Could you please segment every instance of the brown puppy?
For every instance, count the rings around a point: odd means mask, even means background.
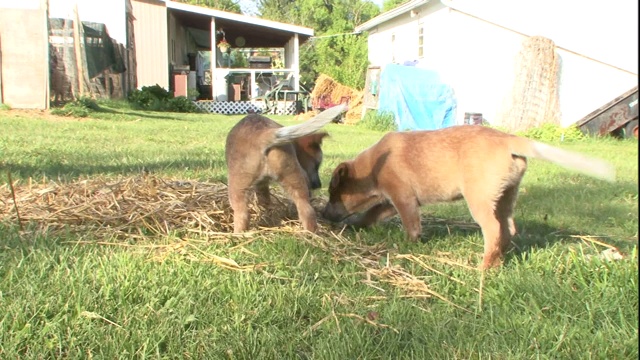
[[[333,221],[340,221],[353,214],[363,212],[362,216],[351,224],[358,226],[367,226],[398,213],[409,238],[415,241],[420,236],[421,230],[419,207],[430,203],[465,199],[474,219],[481,227],[484,239],[484,255],[482,267],[487,268],[499,265],[512,237],[516,232],[513,215],[519,185],[527,166],[527,157],[543,159],[567,168],[610,181],[614,181],[615,171],[610,165],[600,160],[592,159],[538,142],[508,134],[484,126],[464,125],[432,131],[394,132],[385,135],[380,141],[361,153],[353,160],[341,163],[333,172],[329,189],[329,200],[323,212],[324,217]]]
[[[295,203],[299,216],[305,229],[314,232],[317,226],[315,213],[309,202],[310,190],[321,187],[318,171],[322,159],[321,142],[326,133],[312,134],[323,126],[330,122],[344,110],[345,106],[340,105],[326,110],[303,124],[285,127],[266,117],[256,114],[251,114],[242,119],[232,128],[227,137],[225,152],[228,171],[228,190],[230,203],[234,213],[234,233],[247,231],[249,224],[248,202],[252,191],[256,191],[259,202],[264,205],[269,204],[269,180],[277,180]]]

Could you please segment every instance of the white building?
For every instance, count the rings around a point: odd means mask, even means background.
[[[633,0],[590,1],[569,0],[412,0],[357,27],[355,32],[367,32],[370,64],[383,67],[387,64],[418,60],[416,65],[436,71],[454,89],[458,101],[457,120],[461,123],[465,112],[480,112],[490,123],[495,118],[506,95],[511,89],[515,72],[514,62],[523,40],[531,36],[543,36],[552,40],[561,59],[560,87],[559,92],[562,125],[567,126],[574,123],[594,110],[638,84],[638,2]]]

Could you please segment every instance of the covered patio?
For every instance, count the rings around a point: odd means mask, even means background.
[[[218,113],[245,113],[249,111],[258,111],[281,114],[294,114],[304,110],[308,93],[299,85],[299,46],[313,35],[312,29],[211,9],[166,0],[168,16],[168,30],[170,61],[170,87],[177,96],[191,97],[201,109]]]

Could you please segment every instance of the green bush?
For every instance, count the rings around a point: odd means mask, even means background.
[[[180,96],[169,99],[168,104],[169,111],[178,112],[186,112],[190,113],[194,112],[198,112],[199,110],[193,102],[186,97]]]
[[[152,86],[143,86],[140,90],[136,89],[132,90],[129,95],[128,99],[132,106],[139,109],[146,110],[151,110],[152,107],[157,106],[155,103],[165,101],[171,98],[171,94],[166,90],[157,84]]]
[[[198,112],[198,108],[190,100],[185,97],[174,97],[173,94],[157,84],[155,85],[142,87],[140,90],[136,89],[131,91],[128,97],[128,99],[133,108],[141,110],[159,111],[180,112]]]
[[[357,123],[357,125],[366,129],[385,132],[392,131],[397,131],[397,125],[393,113],[385,111],[381,112],[374,110],[366,113],[363,119]]]
[[[100,106],[99,106],[95,100],[89,97],[81,97],[76,100],[65,104],[62,108],[55,108],[51,110],[52,114],[61,116],[80,117],[87,117],[90,113],[101,110]]]
[[[565,128],[555,124],[548,123],[525,131],[517,132],[516,135],[518,135],[545,142],[553,142],[562,141],[566,142],[571,141],[577,141],[584,140],[586,137],[575,125]]]

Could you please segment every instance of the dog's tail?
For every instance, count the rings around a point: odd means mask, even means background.
[[[330,108],[322,112],[311,119],[301,124],[279,128],[274,133],[274,137],[270,142],[269,147],[279,145],[290,142],[298,138],[311,134],[326,125],[343,112],[346,108],[346,104],[341,104]]]
[[[512,142],[512,154],[519,156],[542,159],[551,162],[568,169],[582,173],[589,176],[612,182],[615,181],[616,174],[615,169],[611,164],[602,160],[585,156],[579,153],[565,150],[539,142],[519,137],[515,137],[517,141]]]

